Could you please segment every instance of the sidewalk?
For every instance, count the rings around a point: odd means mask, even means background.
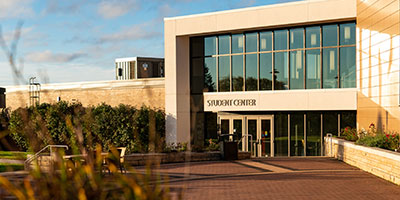
[[[184,199],[205,199],[209,200],[214,199],[322,199],[349,199],[353,200],[360,199],[400,199],[400,186],[398,186],[339,161],[329,158],[267,158],[228,162],[225,161],[169,164],[162,165],[158,171],[162,174],[169,174],[169,184],[172,192],[184,190]]]

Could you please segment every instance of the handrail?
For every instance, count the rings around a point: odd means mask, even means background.
[[[250,137],[250,142],[251,144],[250,145],[251,149],[250,147],[251,151],[249,152],[253,152],[253,139],[252,135],[246,134],[247,135],[243,135],[238,143],[239,146],[240,142],[242,142],[242,139],[245,137]],[[248,148],[247,149],[248,151]]]
[[[24,162],[24,166],[26,170],[28,165],[29,166],[30,163],[35,159],[39,157],[40,153],[41,153],[48,148],[50,149],[50,155],[54,154],[53,153],[52,149],[53,147],[60,148],[66,148],[68,151],[69,147],[66,145],[48,145],[42,149],[34,155],[26,160]]]

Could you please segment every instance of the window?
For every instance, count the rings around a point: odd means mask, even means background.
[[[274,32],[274,50],[286,50],[288,48],[287,45],[288,41],[287,40],[287,30],[279,30]]]
[[[296,49],[303,48],[304,46],[303,40],[304,32],[303,34],[304,30],[303,28],[298,28],[294,29],[290,29],[290,49]]]
[[[257,50],[257,33],[247,33],[245,34],[246,38],[246,52],[256,52]]]
[[[243,45],[244,47],[243,38],[243,34],[235,34],[237,35],[232,35],[232,53],[243,53]]]
[[[356,51],[355,47],[342,47],[344,48],[340,48],[340,82],[341,88],[355,88],[356,86],[356,66],[355,57]]]
[[[204,55],[206,56],[215,55],[216,53],[216,37],[214,36],[210,37],[205,37],[204,40]]]
[[[219,36],[218,39],[218,54],[229,54],[230,52],[230,36],[228,35],[222,35],[224,36]]]
[[[314,27],[307,27],[306,30],[306,48],[309,48],[320,47],[320,27],[318,26]]]
[[[223,92],[230,91],[230,56],[222,56],[218,58],[218,70],[219,74],[218,79],[219,90],[217,91]]]
[[[355,31],[356,28],[355,23],[348,23],[344,24],[340,24],[340,45],[353,45],[355,44],[355,40],[356,36]]]
[[[266,32],[260,32],[260,42],[259,47],[260,45],[260,51],[272,51],[272,32],[270,31]]]
[[[322,76],[323,82],[323,88],[337,88],[338,86],[338,79],[337,52],[337,48],[326,48],[328,49],[323,49],[323,78]]]
[[[258,89],[257,82],[258,81],[257,74],[257,54],[248,54],[250,55],[246,55],[246,81],[245,85],[246,87],[246,91],[254,91]]]
[[[232,91],[243,91],[243,55],[234,55],[236,56],[232,56]]]
[[[297,27],[288,29],[266,30],[244,33],[227,34],[215,36],[195,37],[190,39],[191,65],[197,64],[191,60],[199,58],[204,59],[204,78],[206,91],[224,92],[231,91],[283,90],[302,89],[341,88],[356,88],[355,22],[349,22],[343,23]]]
[[[272,90],[272,53],[262,53],[264,54],[260,54],[260,90]]]
[[[303,58],[303,51],[299,51],[301,50],[297,51],[291,51],[290,54],[290,89],[304,89],[304,77]]]
[[[275,90],[287,90],[288,88],[288,56],[287,58],[288,52],[276,52],[275,55],[274,76],[274,84]]]
[[[331,46],[337,46],[338,44],[337,26],[336,24],[332,25],[328,25],[322,26],[322,33],[323,45],[324,47]]]

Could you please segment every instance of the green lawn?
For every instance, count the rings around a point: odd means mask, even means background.
[[[29,152],[23,152],[7,151],[0,151],[0,159],[8,159],[21,160],[25,160],[27,158],[27,154],[33,154]]]

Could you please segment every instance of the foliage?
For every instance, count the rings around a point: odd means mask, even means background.
[[[220,149],[220,147],[218,143],[218,139],[208,139],[210,140],[206,140],[207,147],[206,148],[207,151],[219,151]]]
[[[9,124],[9,128],[11,136],[18,146],[23,150],[28,150],[37,151],[49,144],[65,144],[73,147],[77,140],[82,139],[83,143],[89,150],[94,149],[96,144],[101,144],[103,149],[108,149],[112,146],[122,146],[127,147],[127,153],[132,152],[145,152],[149,151],[149,135],[153,135],[152,142],[154,142],[152,151],[162,151],[165,134],[165,113],[161,110],[156,110],[143,106],[139,109],[126,105],[121,105],[113,107],[104,103],[100,105],[86,108],[79,103],[71,103],[61,101],[55,104],[48,104],[44,103],[34,107],[20,108],[11,113]],[[82,138],[77,138],[73,132],[74,128],[79,128],[82,133]],[[91,145],[88,144],[88,140],[92,141]],[[35,142],[31,145],[28,141]],[[34,136],[37,140],[30,138]]]
[[[371,123],[371,124],[368,131],[364,131],[360,133],[360,137],[356,142],[356,144],[365,145],[365,146],[383,148],[383,149],[394,150],[398,151],[400,148],[400,135],[397,133],[389,133],[378,131],[373,123]]]
[[[22,152],[6,151],[0,151],[0,159],[7,159],[20,160],[24,160],[28,157],[27,156],[29,153],[32,154],[31,152]]]
[[[357,141],[359,137],[358,136],[357,129],[353,128],[347,127],[341,131],[341,137],[347,140],[352,141]]]
[[[0,163],[0,172],[13,171],[22,170],[24,169],[24,165],[22,164],[16,164],[4,163]]]
[[[185,142],[183,143],[175,143],[169,144],[165,146],[162,152],[166,153],[175,152],[186,152],[188,150],[187,145],[187,143]]]

